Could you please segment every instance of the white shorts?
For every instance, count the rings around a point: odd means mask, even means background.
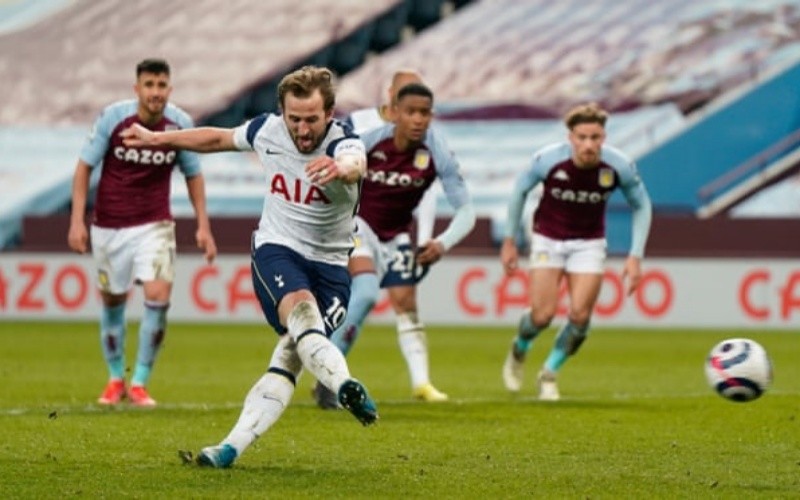
[[[174,259],[176,250],[175,225],[173,221],[160,221],[142,225],[116,229],[91,226],[91,239],[93,256],[98,270],[98,286],[102,291],[114,294],[124,294],[130,289],[133,283],[138,284],[158,279],[172,282],[174,278]]]
[[[382,243],[368,223],[358,216],[355,217],[356,229],[354,236],[354,248],[350,257],[367,257],[373,261],[377,277],[382,286],[413,285],[425,275],[427,269],[422,266],[416,266],[414,253],[411,243],[411,239],[409,233],[400,233],[391,240]]]
[[[534,232],[530,256],[530,268],[560,268],[571,273],[589,273],[600,274],[604,273],[607,243],[605,238],[591,239],[557,240],[549,238]]]

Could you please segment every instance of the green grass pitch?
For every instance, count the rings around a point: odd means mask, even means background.
[[[223,438],[237,418],[244,395],[266,367],[277,336],[264,325],[171,325],[149,389],[159,403],[158,409],[102,408],[94,404],[106,379],[95,323],[0,323],[0,489],[4,498],[590,498],[800,498],[800,338],[796,332],[594,329],[578,355],[567,363],[559,376],[563,401],[546,403],[536,401],[534,377],[552,342],[553,328],[541,334],[529,356],[526,384],[519,396],[510,396],[501,385],[500,370],[512,333],[511,328],[428,328],[432,377],[437,386],[451,395],[450,403],[426,404],[411,401],[407,372],[391,327],[368,326],[349,359],[352,373],[366,383],[378,403],[381,419],[375,427],[363,428],[347,412],[318,410],[310,397],[311,377],[304,374],[289,408],[280,421],[228,470],[210,470],[181,464],[177,450],[196,450]],[[775,383],[760,400],[743,404],[725,401],[706,386],[702,367],[707,352],[719,339],[747,335],[763,344],[774,362]],[[136,324],[128,332],[128,361],[135,359]]]

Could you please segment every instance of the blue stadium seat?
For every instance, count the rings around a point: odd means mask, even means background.
[[[418,31],[424,30],[440,21],[442,14],[443,0],[406,0],[410,6],[409,19],[409,24]]]
[[[489,2],[473,2],[378,60],[371,60],[342,79],[339,102],[344,111],[369,106],[393,70],[399,67],[417,67],[436,91],[439,102],[485,104],[511,103],[551,109],[556,115],[577,101],[600,100],[607,107],[616,110],[670,101],[678,103],[685,112],[696,109],[720,94],[776,66],[771,54],[800,54],[800,9],[794,0],[775,0],[763,5],[750,2],[697,2],[690,0],[634,0],[626,2],[607,0],[553,2],[549,0],[497,0]],[[408,0],[411,6],[410,18],[421,15],[419,9],[429,9],[431,17],[437,15],[440,2]]]
[[[266,2],[247,0],[230,0],[222,10],[216,0],[143,0],[135,2],[112,0],[100,2],[65,2],[57,0],[42,0],[24,5],[66,5],[37,23],[5,35],[0,48],[0,65],[3,69],[0,94],[16,96],[0,108],[0,124],[37,123],[90,123],[105,104],[128,96],[135,64],[144,57],[159,55],[170,61],[174,71],[175,92],[171,98],[201,122],[220,119],[219,124],[237,122],[253,110],[239,101],[243,94],[307,61],[323,62],[343,73],[360,64],[370,46],[376,20],[402,4],[404,0],[313,0],[298,3],[294,0],[273,0]],[[141,39],[143,33],[147,34],[147,45],[130,41]],[[47,64],[28,64],[33,59]]]
[[[373,34],[375,30],[375,24],[370,22],[352,32],[344,38],[336,42],[333,48],[333,54],[331,58],[330,66],[337,74],[345,74],[363,63],[368,52]]]
[[[377,52],[382,52],[400,43],[402,36],[402,31],[408,22],[410,6],[406,1],[400,3],[375,20],[375,30],[370,45],[370,49]]]

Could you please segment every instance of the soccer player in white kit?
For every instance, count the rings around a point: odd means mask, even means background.
[[[344,319],[350,293],[350,279],[347,269],[348,255],[352,248],[353,216],[359,197],[360,181],[365,171],[366,160],[364,144],[333,118],[335,99],[332,72],[326,68],[306,66],[284,76],[278,87],[278,98],[282,113],[261,115],[236,128],[203,127],[186,131],[154,133],[136,125],[123,133],[128,144],[166,145],[203,152],[255,150],[266,171],[266,195],[259,227],[253,234],[252,275],[255,290],[267,320],[280,336],[267,371],[249,391],[239,418],[231,431],[218,445],[203,448],[196,458],[201,466],[228,467],[262,434],[278,420],[292,397],[298,379],[304,367],[338,396],[340,404],[347,409],[364,425],[370,425],[378,419],[376,406],[363,385],[351,376],[344,355],[327,338]]]
[[[166,319],[174,274],[175,230],[169,204],[170,184],[173,169],[177,165],[184,176],[197,221],[196,241],[210,263],[215,256],[216,250],[206,210],[204,181],[196,154],[167,147],[126,147],[119,135],[120,131],[135,123],[154,131],[193,128],[192,119],[182,110],[167,102],[171,92],[169,64],[162,59],[145,59],[137,65],[135,90],[138,99],[117,102],[106,107],[96,121],[81,151],[73,179],[71,220],[68,236],[69,247],[80,254],[89,250],[89,234],[84,221],[91,171],[102,164],[91,228],[91,248],[98,271],[98,284],[102,301],[100,328],[101,343],[110,378],[97,402],[106,405],[116,405],[126,398],[136,406],[154,406],[156,402],[145,389],[166,332]],[[125,307],[132,280],[143,287],[145,306],[139,329],[139,342],[136,363],[129,388],[125,386]]]
[[[523,381],[523,363],[533,341],[551,322],[556,312],[561,281],[565,277],[570,300],[568,319],[556,336],[555,343],[538,375],[539,399],[552,401],[560,398],[556,381],[557,373],[568,358],[576,353],[588,334],[591,316],[601,288],[606,257],[605,212],[607,201],[615,189],[619,187],[632,209],[632,242],[623,272],[629,295],[635,291],[641,279],[640,264],[649,232],[652,209],[650,200],[632,159],[620,151],[604,143],[607,113],[594,103],[572,108],[565,117],[569,141],[546,146],[535,153],[530,168],[520,175],[511,194],[503,244],[500,255],[505,272],[511,274],[517,271],[518,251],[514,239],[527,193],[541,182],[543,186],[542,196],[533,218],[533,232],[530,256],[530,310],[523,315],[503,367],[502,374],[506,388],[513,392],[519,391]]]

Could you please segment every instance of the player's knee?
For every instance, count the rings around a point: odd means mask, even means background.
[[[287,334],[281,337],[273,352],[268,370],[282,375],[294,383],[302,370],[302,364],[296,349],[296,345],[293,339]]]
[[[128,294],[114,294],[107,292],[101,292],[101,296],[104,307],[116,307],[125,304],[127,300]]]
[[[397,314],[401,314],[407,312],[417,312],[416,287],[409,285],[401,285],[389,288],[389,296],[392,307]]]
[[[568,320],[572,323],[582,328],[586,326],[589,322],[591,318],[591,309],[585,309],[581,310],[571,310],[568,315]]]
[[[555,310],[545,309],[532,309],[530,314],[532,325],[538,329],[542,329],[548,327],[552,321],[555,315]]]
[[[299,343],[303,337],[313,334],[319,334],[325,337],[325,332],[324,323],[315,301],[301,300],[293,306],[287,317],[286,324],[289,333],[296,343]]]
[[[171,294],[172,284],[171,282],[163,280],[155,280],[143,283],[143,289],[145,297],[145,300],[152,302],[169,302]]]
[[[390,301],[393,308],[396,313],[401,314],[407,311],[417,311],[417,303],[415,297],[403,296],[404,297],[394,298]]]

